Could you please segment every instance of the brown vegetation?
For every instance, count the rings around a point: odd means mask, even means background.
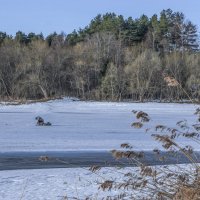
[[[150,100],[156,100],[179,101],[183,99],[188,99],[187,93],[194,99],[199,100],[200,96],[200,69],[199,67],[200,59],[197,28],[190,21],[186,20],[183,13],[173,11],[169,9],[161,12],[159,17],[154,14],[151,19],[144,15],[137,19],[133,20],[132,18],[124,19],[123,16],[112,13],[108,13],[104,15],[99,15],[85,28],[67,35],[54,33],[44,38],[41,34],[37,35],[33,33],[26,35],[19,31],[14,38],[0,31],[0,99],[12,100],[43,99],[53,98],[63,96],[73,96],[84,99],[90,99],[120,101],[126,99],[141,101]],[[179,90],[179,84],[174,87],[167,87],[175,84],[169,77],[174,77],[180,84],[184,90]],[[163,81],[163,73],[166,77]]]

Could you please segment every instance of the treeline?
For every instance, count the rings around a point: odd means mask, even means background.
[[[63,33],[59,34],[55,33],[48,35],[46,38],[41,34],[30,33],[27,35],[20,31],[16,33],[15,37],[7,35],[6,33],[0,32],[0,95],[1,99],[32,99],[49,98],[63,96],[73,96],[84,99],[107,100],[119,101],[124,99],[139,100],[174,100],[189,99],[186,93],[193,98],[200,99],[200,57],[198,40],[197,27],[191,22],[185,19],[184,13],[174,12],[169,9],[161,12],[159,16],[154,15],[150,18],[144,15],[137,19],[133,19],[130,17],[125,20],[123,16],[112,13],[108,13],[104,15],[99,15],[92,20],[88,26],[84,28],[67,35]],[[176,87],[168,87],[164,81],[164,76],[172,76],[181,84]]]

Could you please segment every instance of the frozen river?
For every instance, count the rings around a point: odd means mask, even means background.
[[[158,147],[158,143],[151,138],[150,133],[145,133],[144,129],[135,129],[130,125],[135,119],[132,110],[141,110],[149,113],[153,124],[162,124],[175,127],[177,121],[185,119],[192,121],[195,117],[193,114],[195,110],[194,105],[188,104],[145,103],[119,103],[93,102],[73,101],[67,98],[60,100],[50,101],[48,102],[14,106],[12,105],[0,105],[0,152],[20,151],[24,151],[28,152],[33,151],[80,151],[84,150],[91,151],[103,151],[110,150],[114,148],[118,148],[121,144],[126,142],[131,143],[136,150],[150,150]],[[36,126],[35,117],[38,115],[51,122],[53,126],[47,127]],[[181,144],[187,144],[187,139],[181,139]]]

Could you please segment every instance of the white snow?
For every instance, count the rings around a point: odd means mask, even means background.
[[[117,190],[113,189],[110,191],[102,191],[102,189],[99,189],[100,184],[107,180],[114,181],[120,184],[123,180],[127,180],[131,178],[124,175],[129,172],[134,175],[139,174],[140,170],[136,166],[131,168],[125,168],[121,169],[113,168],[102,168],[101,170],[94,173],[89,171],[88,168],[45,169],[29,170],[20,170],[4,171],[0,171],[0,200],[62,200],[66,199],[71,200],[76,198],[79,200],[85,200],[87,196],[94,200],[102,199],[108,196],[116,196],[124,192],[128,195],[129,194],[137,194],[143,195],[139,189],[132,190],[118,189]],[[190,171],[191,175],[195,168],[189,165],[178,165],[176,166],[168,166],[169,170],[168,170],[162,166],[156,166],[153,168],[161,172],[165,171],[166,173],[173,172],[177,174]],[[143,191],[144,195],[148,195],[147,192],[153,192],[146,189],[146,192]],[[152,181],[149,177],[148,181],[152,189],[151,181]],[[127,198],[122,198],[129,200],[128,196]]]
[[[178,104],[156,103],[120,103],[98,102],[71,101],[71,99],[65,98],[66,99],[46,102],[22,105],[0,105],[0,152],[17,151],[59,151],[82,150],[108,150],[119,147],[121,143],[128,142],[132,144],[137,149],[149,150],[154,148],[159,145],[151,137],[149,133],[145,133],[143,129],[139,130],[131,127],[131,123],[135,120],[132,110],[141,110],[147,112],[151,117],[152,123],[168,125],[168,126],[175,127],[177,121],[185,119],[192,122],[195,118],[193,114],[195,111],[195,106],[191,104]],[[53,126],[47,127],[36,126],[35,117],[38,115],[51,122]],[[185,139],[181,139],[181,144],[187,144],[189,140]],[[195,149],[200,149],[197,145]]]
[[[86,197],[91,196],[95,199],[100,199],[108,195],[112,195],[119,194],[119,191],[102,192],[102,190],[98,190],[99,184],[108,179],[112,180],[116,179],[121,180],[123,179],[122,172],[128,171],[125,169],[120,172],[113,168],[103,168],[100,172],[94,173],[90,172],[88,168],[63,168],[61,169],[47,169],[25,170],[0,171],[0,200],[59,200],[63,200],[65,196],[69,199],[77,198],[80,199],[86,199]]]

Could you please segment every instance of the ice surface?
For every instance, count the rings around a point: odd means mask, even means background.
[[[131,177],[123,176],[130,171],[132,174],[136,174],[140,173],[139,168],[135,167],[131,168],[123,168],[119,169],[115,168],[110,168],[102,168],[101,170],[94,173],[90,172],[87,168],[47,169],[25,170],[0,171],[0,200],[60,200],[69,199],[67,200],[77,199],[82,200],[88,197],[95,200],[102,199],[107,199],[104,197],[111,196],[116,196],[124,192],[128,195],[129,194],[134,194],[147,195],[147,191],[151,193],[152,191],[148,191],[148,187],[142,190],[138,189],[132,190],[117,189],[118,190],[113,189],[110,191],[103,191],[99,189],[100,184],[107,180],[114,181],[118,183],[123,182],[123,180],[127,180]],[[169,170],[170,171],[166,170],[166,166],[154,166],[154,168],[160,172],[172,172],[172,170],[176,174],[188,171],[194,172],[194,167],[191,165],[182,165],[174,166],[168,166]],[[148,183],[153,187],[151,183],[152,179],[148,179]],[[131,199],[127,197],[122,199],[129,199]],[[166,178],[165,181],[166,184]]]
[[[99,183],[101,183],[108,179],[113,180],[118,179],[118,181],[122,180],[124,173],[128,171],[125,169],[121,169],[119,174],[119,171],[113,168],[103,168],[100,172],[94,173],[90,172],[88,168],[69,168],[65,169],[64,168],[60,169],[48,169],[24,170],[0,171],[0,200],[59,200],[69,199],[71,200],[76,198],[82,200],[89,196],[93,199],[101,199],[109,195],[113,196],[120,193],[119,189],[118,191],[103,192],[102,190],[98,190],[99,186]],[[137,169],[133,169],[131,170],[137,171]]]
[[[128,142],[132,144],[137,149],[149,150],[154,148],[159,145],[151,138],[150,134],[146,133],[142,130],[135,129],[131,127],[131,124],[134,120],[134,116],[131,110],[141,110],[149,113],[153,122],[151,123],[169,125],[167,126],[175,127],[177,121],[185,119],[191,121],[196,118],[193,114],[195,110],[195,106],[191,104],[178,104],[156,103],[120,103],[98,102],[71,101],[71,99],[65,98],[66,99],[46,102],[22,105],[0,105],[0,152],[17,151],[58,151],[81,150],[108,150],[119,147],[121,143]],[[36,126],[35,117],[38,115],[51,122],[53,126],[45,127]],[[187,144],[189,140],[185,139],[181,139],[181,144]],[[197,145],[195,149],[199,149]]]
[[[151,117],[153,124],[161,124],[175,127],[177,121],[185,119],[192,123],[195,119],[194,113],[196,106],[189,104],[144,103],[118,103],[71,101],[73,100],[66,98],[63,100],[57,100],[44,103],[39,103],[23,105],[8,105],[4,104],[0,105],[0,152],[19,151],[53,151],[86,150],[108,150],[119,147],[121,143],[128,142],[132,144],[136,149],[149,150],[158,146],[158,143],[154,141],[148,133],[144,133],[144,130],[131,128],[131,124],[134,120],[134,116],[131,110],[141,110],[147,112]],[[119,191],[103,192],[98,190],[98,183],[104,181],[103,176],[107,179],[114,179],[121,180],[124,178],[114,168],[104,168],[98,176],[83,168],[66,169],[50,169],[22,170],[0,171],[0,200],[22,199],[35,200],[51,200],[72,199],[73,196],[82,199],[91,195],[93,199],[100,199],[106,196],[119,194]],[[39,115],[54,125],[48,127],[44,127],[36,126],[35,117]],[[188,144],[188,140],[183,138],[179,140],[182,145]],[[194,145],[198,151],[200,148]],[[136,167],[133,171],[138,169]]]

